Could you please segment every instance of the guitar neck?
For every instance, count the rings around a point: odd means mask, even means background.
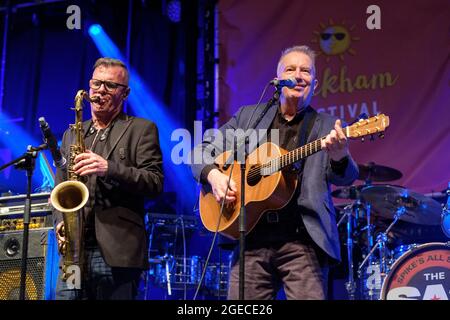
[[[261,175],[265,176],[270,175],[311,155],[320,151],[321,151],[321,141],[327,137],[325,136],[291,151],[286,154],[271,160],[259,167]],[[383,114],[378,115],[367,119],[361,119],[350,126],[343,127],[343,131],[346,137],[356,139],[362,138],[368,135],[373,135],[377,133],[382,137],[385,135],[383,133],[389,125],[389,117]]]
[[[325,139],[326,135],[320,138],[307,144],[293,150],[282,156],[273,159],[261,166],[261,175],[269,175],[281,170],[305,158],[322,150],[321,147],[321,140]],[[348,139],[349,135],[348,127],[344,127],[344,133]]]
[[[279,157],[273,159],[261,166],[261,175],[269,175],[281,170],[286,167],[295,163],[311,155],[321,151],[321,140],[327,136],[325,136],[318,139],[291,151],[286,154]]]

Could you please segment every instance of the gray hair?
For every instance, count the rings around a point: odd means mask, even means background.
[[[118,66],[123,68],[125,72],[125,79],[126,85],[128,85],[129,79],[129,74],[128,69],[124,62],[120,61],[122,60],[107,57],[103,57],[98,59],[95,63],[93,68],[94,70],[99,67],[102,66],[109,67]]]
[[[305,45],[297,45],[284,49],[282,52],[280,57],[278,61],[277,69],[277,73],[280,67],[281,61],[283,57],[290,53],[294,52],[298,52],[302,53],[306,55],[311,59],[314,72],[316,71],[315,64],[316,53],[309,47]]]

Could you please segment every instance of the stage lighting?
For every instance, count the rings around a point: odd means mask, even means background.
[[[167,15],[170,21],[177,23],[181,21],[181,2],[178,0],[171,0],[173,1],[169,1],[167,5]]]
[[[89,34],[92,36],[97,36],[103,31],[102,27],[98,24],[94,24],[89,27]]]

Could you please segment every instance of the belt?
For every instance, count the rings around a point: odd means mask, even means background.
[[[287,212],[283,211],[280,212],[276,211],[269,211],[264,214],[264,222],[271,224],[280,223],[285,223],[291,225],[292,225],[293,222],[297,221],[301,221],[301,218],[299,214],[295,214],[291,212]]]
[[[289,212],[282,212],[270,211],[265,213],[252,232],[248,236],[248,241],[251,243],[267,243],[281,241],[290,241],[299,239],[308,234],[302,222],[301,217]]]
[[[266,219],[267,223],[278,223],[280,221],[279,214],[279,213],[275,211],[271,211],[266,213]]]

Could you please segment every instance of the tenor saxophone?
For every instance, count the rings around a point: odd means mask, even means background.
[[[75,123],[70,125],[69,127],[75,137],[75,143],[70,146],[67,167],[67,180],[57,185],[52,191],[50,196],[53,207],[62,213],[63,217],[64,225],[63,233],[66,241],[58,248],[64,259],[64,263],[62,267],[63,275],[62,277],[65,281],[74,271],[73,267],[76,266],[80,269],[80,277],[83,273],[84,266],[83,229],[83,222],[82,209],[86,204],[89,198],[89,192],[84,182],[82,177],[78,176],[73,169],[76,156],[85,152],[84,133],[82,125],[83,99],[92,102],[96,98],[91,98],[85,90],[79,90],[76,95],[74,103],[75,105]]]

